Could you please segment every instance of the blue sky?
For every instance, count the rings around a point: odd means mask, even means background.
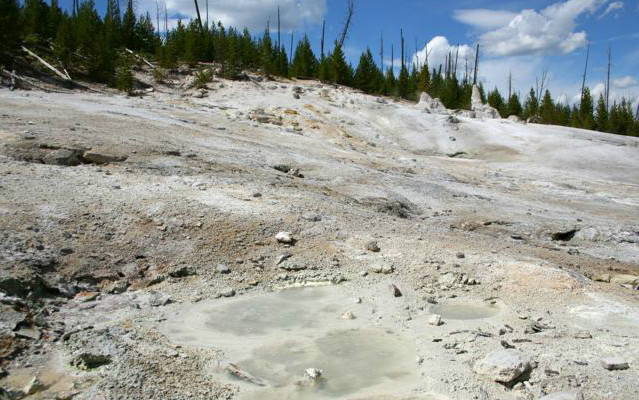
[[[539,0],[517,1],[457,0],[444,1],[426,0],[356,0],[356,11],[350,35],[345,44],[345,54],[354,65],[361,53],[369,45],[379,63],[380,33],[384,35],[386,62],[390,61],[391,43],[395,44],[395,56],[399,58],[400,27],[404,29],[407,50],[412,58],[424,62],[427,42],[431,67],[438,65],[449,50],[456,52],[456,45],[460,45],[460,71],[467,56],[472,64],[474,44],[481,43],[480,78],[487,88],[498,87],[505,93],[508,74],[512,71],[514,87],[524,95],[546,68],[550,73],[549,87],[555,97],[571,102],[579,96],[587,46],[592,46],[586,84],[597,94],[602,92],[606,74],[608,45],[612,48],[613,62],[611,82],[611,96],[618,99],[624,96],[639,103],[639,2],[624,0]],[[340,32],[346,0],[209,0],[209,18],[239,27],[247,26],[255,33],[262,31],[268,19],[275,26],[277,5],[280,6],[285,32],[295,31],[296,38],[307,32],[314,46],[318,49],[322,20],[326,19],[327,42],[332,42]],[[179,17],[187,19],[195,14],[193,0],[166,0],[169,16],[174,24]],[[136,11],[140,13],[148,11],[155,17],[156,0],[135,0]],[[105,7],[105,0],[95,0],[100,13]],[[206,0],[199,0],[201,12],[205,10]],[[63,6],[71,4],[71,0],[62,0]],[[413,57],[417,46],[419,58]],[[162,6],[165,0],[158,0]]]

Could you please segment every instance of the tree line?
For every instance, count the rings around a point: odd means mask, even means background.
[[[378,66],[370,48],[363,52],[356,67],[347,62],[342,47],[345,35],[335,41],[332,50],[324,54],[324,33],[320,53],[315,55],[308,37],[304,34],[293,49],[293,33],[288,44],[282,41],[278,26],[277,40],[273,39],[269,25],[262,34],[254,37],[247,29],[242,30],[217,24],[202,24],[200,19],[187,22],[178,21],[177,26],[162,33],[155,28],[150,14],[135,15],[133,0],[128,0],[123,14],[117,0],[108,0],[104,15],[100,17],[93,0],[74,1],[71,12],[61,10],[57,0],[52,0],[50,5],[43,0],[25,0],[23,6],[16,0],[0,0],[0,64],[10,65],[21,44],[42,49],[53,49],[50,61],[76,76],[125,89],[133,85],[131,56],[124,48],[155,60],[162,69],[173,69],[183,62],[195,67],[200,63],[217,63],[222,76],[229,79],[240,79],[244,70],[260,71],[266,76],[318,80],[352,87],[369,94],[384,95],[415,101],[423,91],[438,99],[449,109],[470,109],[473,80],[468,70],[461,78],[457,72],[457,57],[451,53],[443,64],[431,69],[428,62],[412,63],[405,57],[403,32],[401,36],[401,60],[397,77],[393,65],[385,69],[383,56]],[[513,93],[506,99],[495,89],[487,94],[479,83],[482,99],[498,110],[502,117],[516,116],[542,123],[576,127],[626,135],[639,135],[639,125],[629,102],[625,99],[607,108],[601,95],[595,105],[588,87],[584,89],[581,103],[572,107],[553,100],[547,89],[541,99],[533,88],[522,103],[517,93]],[[205,78],[211,75],[199,74]]]

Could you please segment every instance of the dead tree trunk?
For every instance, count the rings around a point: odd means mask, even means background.
[[[281,47],[281,26],[280,13],[280,9],[279,4],[277,9],[278,29],[278,51],[280,51]]]
[[[342,47],[346,39],[353,15],[355,11],[355,5],[354,0],[348,0],[348,4],[346,14],[345,22],[339,39],[337,42],[340,47]]]
[[[291,34],[290,49],[290,59],[289,63],[291,63],[292,65],[293,59],[293,50],[294,34],[294,30],[291,30]]]
[[[473,85],[476,85],[477,83],[478,68],[479,52],[479,42],[476,46],[475,57],[474,74],[473,81]]]
[[[606,88],[606,109],[609,110],[610,87],[610,83],[611,65],[611,48],[609,45],[608,58],[607,81]]]
[[[325,20],[323,20],[322,31],[320,46],[321,48],[321,58],[323,61],[325,53],[324,52],[325,34]]]
[[[384,48],[383,35],[383,31],[380,36],[380,63],[381,61],[380,67],[383,74],[384,71]]]
[[[196,10],[200,32],[203,32],[203,26],[199,9],[198,0],[194,0]]]
[[[403,34],[403,29],[400,29],[400,33],[401,49],[401,66],[402,70],[403,70],[405,66],[405,62],[404,55],[405,55],[404,51],[405,42]]]
[[[585,65],[583,77],[581,92],[580,101],[580,107],[583,100],[583,98],[585,87],[587,72],[588,65],[589,59],[590,45],[588,45],[587,52],[586,60]]]

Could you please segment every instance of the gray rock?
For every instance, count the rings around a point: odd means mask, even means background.
[[[229,298],[230,297],[234,297],[236,294],[235,290],[231,288],[225,288],[227,289],[223,289],[220,293],[220,296]]]
[[[546,395],[539,399],[540,400],[583,400],[584,398],[582,393],[580,392],[571,391],[569,392],[559,392],[553,393]]]
[[[284,263],[286,264],[281,264],[280,263],[279,268],[284,270],[287,271],[301,271],[307,269],[307,266],[293,263]]]
[[[107,364],[111,362],[111,357],[107,355],[101,354],[97,354],[89,353],[85,352],[78,355],[72,359],[71,364],[77,368],[85,370],[94,369]]]
[[[290,232],[279,232],[275,237],[275,238],[279,243],[290,244],[294,243],[295,240]]]
[[[305,373],[307,377],[313,380],[317,380],[318,379],[322,376],[323,372],[322,370],[314,368],[309,368],[305,370]]]
[[[435,326],[439,326],[443,324],[442,320],[440,315],[436,314],[434,314],[429,318],[428,323],[431,325]]]
[[[43,158],[44,163],[49,165],[70,166],[76,166],[81,164],[80,152],[76,150],[62,149],[52,151]]]
[[[507,349],[493,352],[488,355],[474,364],[473,369],[475,373],[485,376],[496,382],[507,384],[512,382],[523,374],[531,369],[530,361],[526,356],[515,350]]]
[[[346,320],[353,320],[356,318],[354,314],[350,311],[347,311],[343,313],[340,318]]]
[[[606,358],[600,360],[602,366],[606,369],[610,371],[619,370],[624,370],[629,369],[629,365],[626,360],[619,357],[612,357]]]
[[[228,274],[232,271],[231,270],[227,265],[223,264],[218,264],[216,268],[216,272],[222,274]]]
[[[34,376],[29,382],[21,391],[25,394],[23,395],[29,396],[34,394],[42,389],[42,385],[37,376]]]
[[[378,252],[381,250],[376,241],[371,241],[366,244],[366,249],[369,251],[374,252]]]
[[[173,277],[174,278],[180,278],[195,275],[196,271],[191,267],[185,266],[177,266],[169,272],[169,276]]]
[[[170,303],[172,301],[171,300],[170,296],[166,295],[162,295],[158,293],[153,293],[149,299],[149,304],[153,307],[157,307],[164,306]]]

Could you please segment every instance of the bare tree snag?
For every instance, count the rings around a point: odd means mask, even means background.
[[[324,57],[324,52],[325,34],[325,20],[323,20],[322,29],[321,41],[320,45],[321,49],[321,58],[323,61]]]
[[[473,85],[476,85],[477,83],[478,68],[479,52],[479,42],[476,46],[475,57],[474,74],[473,81]]]
[[[200,28],[200,32],[204,33],[203,32],[203,26],[199,9],[198,0],[194,0],[196,10],[198,21],[199,26]]]
[[[580,103],[580,107],[583,100],[583,96],[585,88],[586,77],[587,75],[587,71],[589,59],[590,45],[588,45],[587,52],[586,60],[585,65],[583,77],[581,92]]]
[[[611,48],[609,45],[608,54],[608,65],[607,74],[606,95],[606,109],[609,110],[610,87],[610,83],[611,65]]]
[[[340,47],[342,47],[346,39],[348,32],[355,10],[355,5],[354,0],[348,0],[348,3],[346,12],[346,16],[343,28],[339,39],[337,42]]]

